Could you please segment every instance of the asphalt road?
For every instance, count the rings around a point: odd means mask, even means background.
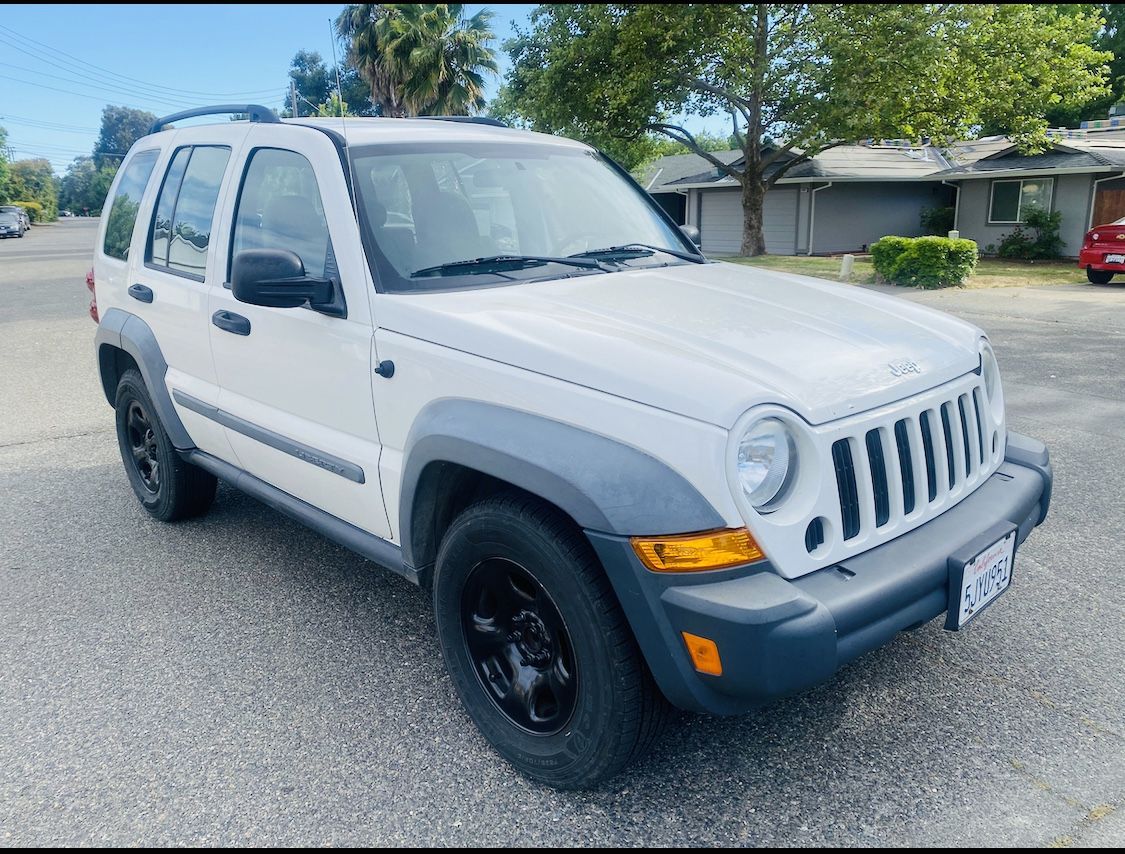
[[[970,630],[955,636],[932,624],[851,665],[826,687],[735,720],[686,716],[649,760],[599,791],[563,794],[526,783],[493,754],[462,713],[441,664],[426,595],[225,486],[207,518],[170,527],[149,520],[129,491],[95,372],[83,277],[93,244],[94,220],[70,220],[0,243],[0,844],[296,844],[699,845],[714,844],[1125,845],[1125,471],[1125,287],[1067,287],[908,295],[968,318],[991,331],[1003,371],[1012,427],[1049,442],[1057,477],[1052,517],[1018,552],[1013,590]]]

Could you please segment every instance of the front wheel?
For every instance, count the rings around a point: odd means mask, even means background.
[[[559,788],[586,788],[609,778],[647,751],[662,729],[670,709],[653,680],[602,568],[587,541],[566,517],[539,499],[513,492],[490,498],[468,508],[453,522],[438,551],[433,592],[438,632],[445,662],[468,714],[492,746],[526,777]]]
[[[1114,275],[1113,271],[1100,270],[1095,270],[1088,267],[1086,271],[1089,283],[1102,285],[1110,283]]]

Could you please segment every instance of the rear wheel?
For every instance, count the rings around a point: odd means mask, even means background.
[[[1089,267],[1086,270],[1089,283],[1102,285],[1107,284],[1111,281],[1114,275],[1113,271],[1099,270],[1095,270]]]
[[[169,522],[201,515],[207,511],[214,499],[217,483],[213,475],[184,461],[177,453],[159,420],[141,375],[136,369],[129,369],[120,378],[116,398],[116,423],[120,453],[132,488],[145,510],[159,520]]]
[[[441,648],[456,688],[472,720],[496,750],[526,777],[559,788],[586,788],[609,778],[648,750],[662,729],[670,709],[653,681],[610,585],[588,542],[567,518],[545,503],[520,493],[507,493],[471,506],[455,520],[440,546],[434,578],[434,602]]]

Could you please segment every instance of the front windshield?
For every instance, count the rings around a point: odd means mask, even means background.
[[[365,240],[376,280],[387,291],[411,291],[473,287],[578,275],[591,275],[629,267],[690,263],[659,251],[580,266],[552,261],[617,246],[640,244],[681,253],[697,251],[659,213],[654,204],[595,152],[570,145],[501,143],[449,143],[369,146],[352,149],[352,162]],[[527,264],[455,265],[459,262],[510,255],[527,260]]]
[[[15,223],[19,221],[18,215],[14,213],[0,212],[0,222],[7,224]]]

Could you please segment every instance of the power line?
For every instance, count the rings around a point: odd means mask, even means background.
[[[51,150],[63,154],[90,155],[90,149],[83,149],[73,146],[58,145],[51,143],[36,143],[36,147]],[[127,152],[115,151],[110,151],[94,150],[93,155],[116,155],[123,156]],[[11,142],[13,146],[20,147],[27,150],[30,146],[16,142]]]
[[[139,86],[168,93],[172,97],[211,98],[261,97],[272,93],[276,93],[276,89],[251,90],[224,93],[206,92],[169,87],[121,74],[94,64],[83,58],[79,57],[33,39],[1,24],[0,31],[7,34],[9,38],[15,38],[43,49],[81,63],[84,70],[92,68],[119,79],[132,86]],[[10,45],[19,49],[18,45]],[[24,49],[25,54],[30,52]]]
[[[123,84],[109,84],[98,81],[59,75],[9,63],[0,62],[0,66],[11,68],[38,76],[73,84],[80,84],[96,91],[100,90],[108,93],[115,97],[138,95],[145,97],[153,97],[160,102],[175,107],[187,107],[192,105],[196,102],[185,100],[174,100],[144,92],[132,91]],[[1,38],[0,44],[5,44]]]
[[[68,89],[63,89],[34,81],[9,76],[4,79],[11,82],[20,83],[42,89],[44,89],[100,102],[105,104],[107,100],[106,95],[94,95],[86,94]],[[124,105],[136,109],[141,109],[148,112],[161,113],[167,108],[161,108],[153,109],[149,106],[142,107],[134,104],[135,105]]]
[[[99,129],[44,121],[6,114],[0,116],[0,122],[19,125],[26,125],[33,128],[72,133],[99,133]]]

